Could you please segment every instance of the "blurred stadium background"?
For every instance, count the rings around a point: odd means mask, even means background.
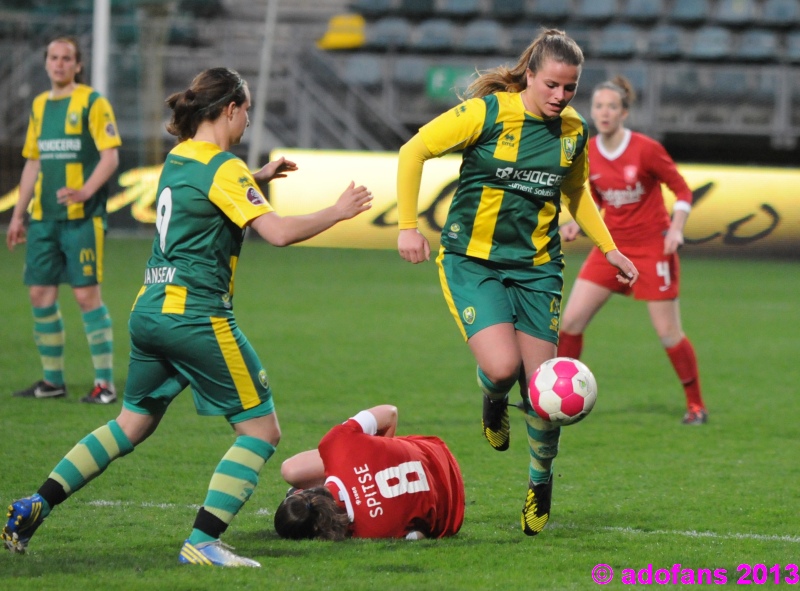
[[[563,28],[580,43],[587,57],[575,106],[587,118],[592,86],[619,72],[629,77],[640,98],[629,121],[633,128],[661,140],[677,162],[794,167],[800,159],[800,0],[103,0],[110,2],[107,93],[116,111],[124,143],[120,171],[160,164],[173,142],[163,129],[168,113],[163,100],[171,92],[185,88],[194,74],[207,67],[225,65],[241,71],[254,91],[259,74],[269,2],[277,8],[259,153],[265,155],[275,147],[394,151],[425,122],[457,101],[455,90],[464,87],[475,70],[514,61],[543,25]],[[32,97],[50,87],[43,66],[43,48],[56,33],[77,35],[82,44],[87,82],[91,82],[94,0],[0,0],[0,43],[4,57],[0,67],[0,196],[16,187],[24,160],[20,154]],[[0,221],[6,222],[11,211],[0,206]],[[244,157],[252,131],[239,149]]]

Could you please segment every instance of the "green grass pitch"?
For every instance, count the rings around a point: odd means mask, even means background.
[[[188,392],[178,398],[154,436],[57,509],[36,534],[26,556],[0,552],[0,571],[5,589],[324,590],[591,589],[591,568],[602,562],[616,573],[608,588],[622,588],[622,569],[664,568],[725,569],[729,585],[745,572],[738,565],[781,565],[800,562],[797,516],[800,505],[800,428],[797,417],[800,274],[795,261],[714,260],[683,255],[682,322],[697,351],[710,421],[705,427],[682,427],[683,393],[640,302],[614,297],[587,332],[584,360],[597,376],[600,397],[592,414],[584,422],[564,429],[555,470],[554,503],[549,526],[536,539],[522,535],[519,520],[527,482],[527,449],[522,417],[512,415],[511,450],[498,454],[482,439],[474,363],[443,302],[434,263],[409,266],[395,252],[304,248],[276,249],[257,241],[247,241],[237,275],[235,306],[238,320],[269,371],[284,437],[274,458],[264,467],[258,489],[223,538],[242,554],[262,561],[263,569],[208,569],[180,566],[176,557],[205,493],[211,472],[234,438],[224,420],[197,417]],[[404,541],[292,542],[278,539],[272,528],[272,513],[287,489],[279,476],[280,462],[291,454],[314,446],[329,427],[368,406],[392,402],[400,408],[399,434],[436,434],[446,441],[461,464],[467,491],[466,519],[459,535],[447,540]],[[92,373],[79,313],[71,294],[62,288],[61,304],[66,323],[68,399],[44,401],[12,399],[10,393],[39,377],[29,304],[21,279],[23,252],[19,249],[0,262],[5,307],[0,351],[1,505],[34,492],[58,460],[85,434],[116,416],[119,406],[88,406],[77,401],[91,387]],[[150,240],[114,238],[107,245],[104,298],[113,315],[117,385],[122,390],[128,355],[127,316],[143,276]],[[567,289],[571,284],[582,256],[568,257]]]

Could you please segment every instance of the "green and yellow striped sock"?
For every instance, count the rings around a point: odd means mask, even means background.
[[[64,353],[65,335],[64,326],[58,303],[58,301],[51,306],[42,308],[33,307],[34,325],[34,339],[39,352],[43,369],[43,376],[46,381],[57,386],[64,386]]]
[[[530,457],[529,478],[535,485],[547,482],[551,476],[553,461],[557,454],[561,428],[550,424],[542,419],[533,411],[527,411],[525,416]]]
[[[259,472],[275,451],[275,447],[266,441],[248,436],[239,436],[218,465],[210,482],[206,499],[196,518],[193,530],[189,538],[190,543],[195,544],[211,541],[219,538],[245,503],[249,499],[258,483]]]
[[[133,451],[134,447],[116,421],[112,420],[106,425],[97,429],[85,437],[69,451],[65,457],[57,464],[49,478],[59,483],[67,497],[79,490],[94,478],[102,473],[112,461]]]
[[[112,321],[106,306],[102,304],[99,308],[87,312],[82,315],[85,330],[95,371],[95,382],[107,384],[113,386],[113,342]]]

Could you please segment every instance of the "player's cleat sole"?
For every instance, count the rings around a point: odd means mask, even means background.
[[[546,483],[536,484],[529,482],[529,486],[524,506],[522,510],[521,523],[523,531],[526,535],[533,536],[538,534],[543,530],[549,519],[551,504],[553,480],[552,475]]]
[[[50,398],[60,398],[66,396],[67,393],[65,385],[56,386],[48,383],[43,380],[40,380],[31,385],[30,387],[13,393],[12,396],[22,398],[35,398],[39,399]]]
[[[699,408],[701,409],[688,410],[684,416],[682,420],[682,424],[687,425],[700,425],[708,423],[708,412],[703,408]]]
[[[483,435],[494,449],[498,451],[504,451],[509,448],[510,436],[510,431],[508,409],[508,397],[498,400],[492,400],[484,393],[482,423]]]
[[[93,388],[85,397],[81,398],[81,402],[95,404],[111,404],[117,401],[117,395],[112,386],[110,387],[106,385],[98,384],[93,387]]]
[[[32,536],[43,521],[42,512],[43,499],[37,494],[13,502],[9,507],[7,515],[8,519],[0,535],[7,549],[16,553],[24,553]]]
[[[211,566],[236,567],[261,567],[261,564],[254,560],[236,555],[232,552],[232,548],[223,543],[219,540],[193,545],[187,539],[181,549],[178,560],[182,564],[189,564]]]

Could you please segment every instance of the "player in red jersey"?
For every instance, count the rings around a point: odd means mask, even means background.
[[[682,423],[696,425],[706,423],[708,416],[701,394],[696,355],[692,345],[682,330],[679,305],[679,266],[678,249],[684,242],[683,229],[691,209],[692,192],[662,145],[653,139],[627,129],[624,124],[635,95],[628,80],[621,76],[598,85],[593,92],[591,117],[599,133],[589,143],[590,183],[593,196],[604,213],[604,220],[615,241],[640,271],[639,281],[632,287],[617,282],[615,268],[607,263],[595,246],[581,268],[562,315],[558,355],[579,358],[583,347],[583,333],[594,316],[615,292],[646,301],[654,328],[685,390],[687,410]],[[677,197],[671,218],[664,204],[660,183],[665,183]],[[560,228],[565,241],[574,240],[579,231],[578,224],[571,222]]]
[[[463,521],[465,502],[464,485],[458,464],[442,440],[432,436],[409,435],[396,437],[397,407],[382,405],[363,411],[329,431],[322,439],[317,449],[302,452],[284,461],[280,473],[290,485],[299,489],[286,497],[276,511],[274,522],[277,533],[284,538],[338,540],[349,538],[438,538],[456,535]]]

